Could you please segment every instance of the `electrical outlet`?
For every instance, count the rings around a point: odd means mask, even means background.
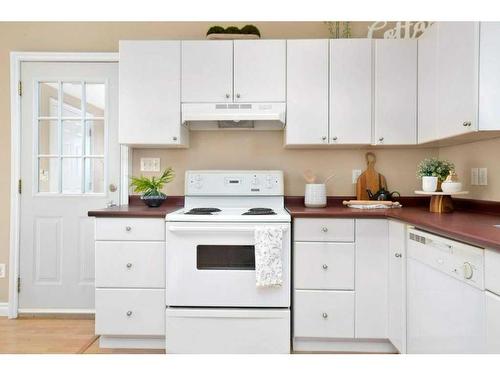
[[[484,186],[488,184],[487,181],[487,168],[479,168],[478,179],[478,184]]]
[[[0,278],[5,278],[6,272],[6,264],[0,264]]]
[[[477,168],[471,168],[471,179],[470,184],[473,185],[478,185],[479,183],[479,169]]]
[[[160,158],[141,158],[140,161],[140,170],[143,172],[159,172],[160,170]]]
[[[361,174],[362,173],[360,169],[353,169],[352,172],[352,183],[355,184],[356,184],[358,179]]]

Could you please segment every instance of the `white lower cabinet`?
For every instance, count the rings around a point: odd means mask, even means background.
[[[486,322],[486,352],[494,354],[500,354],[500,296],[487,291],[485,292]]]
[[[95,267],[96,271],[95,282],[96,287],[95,298],[95,333],[100,336],[100,347],[113,348],[165,348],[165,230],[164,219],[142,218],[96,218]]]

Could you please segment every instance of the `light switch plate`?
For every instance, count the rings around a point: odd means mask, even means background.
[[[159,172],[160,170],[160,158],[153,158],[147,157],[149,158],[141,158],[140,161],[140,168],[141,172]]]
[[[0,264],[0,278],[5,278],[6,272],[6,264]]]
[[[477,168],[471,168],[471,179],[470,184],[473,185],[478,185],[479,183],[479,169]]]
[[[479,168],[479,174],[478,181],[479,185],[480,185],[484,186],[488,184],[487,181],[487,168]]]
[[[355,184],[356,184],[358,179],[361,174],[362,173],[360,169],[353,169],[352,172],[352,183]]]

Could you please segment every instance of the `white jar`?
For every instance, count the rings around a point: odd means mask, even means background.
[[[438,181],[438,177],[430,176],[423,176],[422,179],[422,190],[426,192],[435,192],[437,189]]]
[[[445,193],[456,193],[461,191],[462,189],[462,183],[460,182],[448,182],[444,181],[441,186],[442,191]]]
[[[308,207],[315,208],[326,207],[327,202],[326,193],[326,184],[306,184],[305,189],[305,206]]]

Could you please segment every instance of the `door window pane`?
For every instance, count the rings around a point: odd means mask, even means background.
[[[82,155],[83,129],[82,121],[78,120],[62,120],[62,155]]]
[[[86,122],[86,155],[104,155],[104,120],[90,120]]]
[[[86,83],[86,117],[91,118],[98,117],[103,118],[105,111],[105,84],[101,83]]]
[[[40,157],[38,163],[38,192],[51,192],[55,193],[59,192],[59,158],[48,158]]]
[[[197,269],[202,270],[255,270],[255,247],[252,245],[197,245]]]
[[[85,158],[85,193],[104,193],[104,162],[103,158]]]
[[[59,95],[57,82],[39,82],[38,99],[38,113],[39,117],[57,117],[58,115]]]
[[[62,87],[63,94],[63,98],[62,117],[82,117],[82,87],[81,83],[63,82]]]
[[[39,120],[38,135],[38,153],[41,155],[58,155],[58,145],[59,141],[58,136],[58,120]]]
[[[82,158],[62,158],[62,193],[81,193],[82,187]]]

